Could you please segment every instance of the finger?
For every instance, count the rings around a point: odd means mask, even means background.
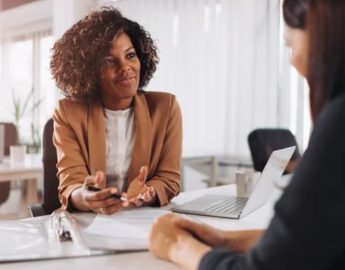
[[[138,199],[140,200],[141,199],[146,202],[148,202],[152,201],[153,198],[149,189],[141,195]]]
[[[96,185],[97,183],[95,176],[91,175],[90,175],[86,177],[85,177],[83,185],[83,187],[92,186]]]
[[[99,201],[107,199],[113,194],[118,192],[119,191],[115,188],[107,188],[100,191],[95,192],[93,191],[87,191],[86,196],[85,194],[85,199],[88,201]]]
[[[90,206],[90,210],[94,212],[95,213],[99,214],[103,214],[103,209],[101,208],[91,208]]]
[[[192,228],[196,227],[197,223],[188,219],[180,217],[176,217],[174,221],[176,225],[182,228]]]
[[[188,231],[193,233],[194,235],[201,236],[205,234],[206,231],[207,233],[208,227],[209,226],[202,224],[184,218],[178,217],[177,217],[174,222],[176,225],[176,226],[180,228]]]
[[[128,201],[129,205],[129,207],[141,207],[143,205],[143,201],[137,198],[137,197],[135,198],[134,198]]]
[[[175,220],[177,216],[176,214],[170,213],[165,215],[164,215],[157,218],[156,221],[158,223],[166,222],[168,221]]]
[[[91,186],[99,187],[103,186],[105,180],[104,173],[102,171],[98,171],[97,170],[96,175],[90,175],[85,178],[83,185],[84,187]]]
[[[92,208],[106,208],[111,207],[117,205],[122,205],[122,202],[120,200],[113,198],[109,198],[109,199],[98,201],[90,201],[89,203],[89,207]]]
[[[95,176],[96,182],[98,185],[98,187],[104,187],[105,177],[104,178],[104,173],[101,171],[97,171]]]
[[[129,198],[127,193],[126,192],[122,192],[121,194],[123,198],[127,199],[128,201]]]
[[[122,205],[125,209],[126,208],[132,207],[130,205],[130,202],[128,201],[124,201],[123,203],[122,201]]]
[[[103,214],[110,215],[121,210],[122,208],[122,203],[121,203],[108,207],[102,208],[102,210]]]
[[[156,192],[154,187],[152,185],[150,188],[149,186],[149,191],[152,198],[156,197]]]
[[[143,186],[146,181],[148,169],[147,166],[142,166],[140,169],[140,171],[138,177],[139,182],[142,183]]]

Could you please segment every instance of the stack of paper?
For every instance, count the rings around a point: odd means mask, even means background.
[[[144,250],[148,249],[148,240],[151,227],[154,222],[157,218],[171,212],[153,208],[141,208],[139,209],[133,209],[121,211],[110,216],[104,215],[97,215],[93,222],[81,232],[86,245],[90,248],[118,250],[116,251]]]

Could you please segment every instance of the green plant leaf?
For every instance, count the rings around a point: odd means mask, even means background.
[[[33,87],[26,97],[22,108],[20,118],[22,118],[22,117],[25,113],[30,100],[34,93],[34,89]]]

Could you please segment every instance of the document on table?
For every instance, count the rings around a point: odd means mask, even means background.
[[[169,211],[152,208],[140,208],[138,209],[130,209],[115,213],[111,216],[99,214],[88,227],[81,231],[84,240],[89,248],[119,250],[117,251],[148,250],[148,239],[152,224],[157,218],[171,212]]]

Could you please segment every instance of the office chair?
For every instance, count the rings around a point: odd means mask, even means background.
[[[16,126],[12,123],[8,123],[2,122],[0,124],[4,126],[5,134],[4,139],[4,154],[9,156],[10,152],[10,146],[18,144],[18,135]],[[6,202],[9,196],[10,191],[11,187],[11,183],[10,181],[6,181],[4,182],[0,182],[0,205],[5,202]]]
[[[296,149],[284,173],[285,174],[293,172],[298,162],[301,157],[297,144],[295,137],[290,130],[286,129],[272,128],[274,129],[265,128],[253,130],[248,136],[248,141],[253,163],[255,170],[261,172],[264,168],[269,158],[271,153],[275,150],[292,146],[296,146]]]
[[[53,143],[53,119],[49,119],[45,125],[43,133],[43,155],[42,159],[43,167],[43,203],[29,206],[30,213],[32,217],[51,214],[53,211],[61,207],[60,202],[58,198],[58,188],[59,180],[57,176],[57,170],[56,166],[57,162],[57,156],[56,149]]]

